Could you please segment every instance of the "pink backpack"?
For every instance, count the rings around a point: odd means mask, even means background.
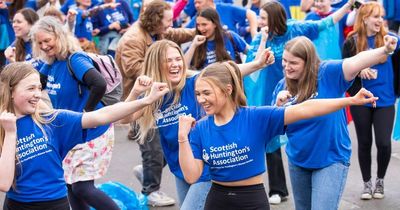
[[[93,63],[96,70],[103,76],[105,80],[107,85],[105,94],[101,100],[104,105],[111,105],[116,103],[120,101],[122,96],[122,77],[120,71],[113,58],[109,55],[100,55],[92,53],[86,53],[91,59]],[[78,85],[79,95],[82,95],[81,85],[86,85],[79,81],[72,70],[71,62],[70,59],[73,54],[69,56],[67,62],[69,74],[70,73],[74,79],[78,81]]]

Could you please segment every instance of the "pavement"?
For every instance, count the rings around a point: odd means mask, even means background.
[[[400,174],[400,142],[392,141],[392,156],[385,179],[385,198],[381,200],[374,199],[369,201],[363,201],[359,199],[360,194],[363,186],[357,156],[357,143],[353,124],[349,124],[349,130],[352,141],[353,152],[351,160],[351,164],[344,193],[341,200],[339,210],[400,210],[400,182],[398,177]],[[133,175],[132,170],[134,166],[141,163],[141,158],[139,148],[136,142],[126,139],[128,127],[123,125],[116,125],[116,142],[113,154],[112,162],[107,174],[102,178],[96,181],[97,184],[109,181],[117,181],[122,183],[134,190],[136,192],[140,192],[141,186],[139,182]],[[174,177],[167,167],[164,168],[162,179],[161,190],[166,193],[177,201],[177,197]],[[271,210],[287,210],[294,209],[293,198],[291,192],[290,182],[288,176],[286,157],[285,153],[283,152],[284,163],[286,172],[289,195],[288,200],[279,205],[271,205]],[[179,209],[178,203],[168,207],[151,207],[150,210],[175,210]],[[373,152],[373,163],[372,167],[373,181],[376,177],[376,151],[374,145]],[[0,193],[0,205],[2,205],[4,198],[4,193]],[[266,182],[267,176],[265,173],[264,177]]]

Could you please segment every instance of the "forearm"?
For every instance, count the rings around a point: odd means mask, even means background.
[[[192,59],[195,51],[197,47],[195,46],[193,45],[195,44],[191,44],[191,45],[184,55],[185,60],[187,68],[188,67],[192,66],[191,65]]]
[[[262,69],[260,68],[264,68],[262,66],[254,60],[248,63],[238,64],[238,66],[242,75],[242,77],[246,76],[256,71]]]
[[[250,31],[251,35],[251,37],[254,37],[257,33],[257,26],[258,28],[257,18],[256,14],[254,12],[250,10],[248,10],[246,14],[247,18],[249,22]]]
[[[345,80],[350,81],[354,79],[358,74],[360,71],[364,69],[372,66],[379,63],[382,59],[383,57],[387,55],[387,52],[385,52],[385,47],[381,47],[379,48],[378,48],[366,51],[363,51],[350,58],[344,59],[343,64],[343,72],[345,79]]]
[[[184,139],[179,139],[179,141],[186,141],[184,142],[180,142],[179,145],[179,163],[181,167],[185,180],[190,184],[195,183],[200,177],[202,173],[203,167],[199,166],[202,164],[201,163],[200,161],[195,159],[192,152],[190,144],[186,136],[186,140]]]
[[[144,98],[129,102],[121,102],[113,105],[107,106],[92,112],[84,113],[82,120],[82,128],[93,128],[99,126],[108,124],[124,118],[145,107],[146,106],[151,104],[147,98]]]
[[[15,169],[15,165],[16,137],[16,133],[6,133],[1,151],[0,162],[0,191],[5,192],[9,190],[12,185],[14,178]]]
[[[142,115],[143,111],[141,110],[140,110],[136,112],[132,114],[131,114],[124,118],[119,121],[119,123],[124,124],[130,123],[136,120]],[[127,102],[134,101],[138,99],[139,95],[135,93],[132,93],[135,91],[132,91],[125,100],[125,102]],[[140,112],[140,116],[139,114]]]
[[[349,2],[346,3],[346,4],[342,6],[342,7],[332,14],[332,16],[334,24],[335,24],[341,20],[344,16],[345,15],[350,11],[352,4],[351,6]]]

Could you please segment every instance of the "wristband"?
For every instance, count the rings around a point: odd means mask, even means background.
[[[394,52],[394,50],[390,52],[386,51],[386,48],[384,51],[386,55],[392,55]]]

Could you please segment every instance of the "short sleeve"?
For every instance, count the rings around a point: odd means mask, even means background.
[[[83,52],[77,52],[72,55],[70,59],[70,63],[72,68],[72,70],[79,81],[83,82],[83,77],[85,74],[89,69],[93,69],[95,68],[89,56]]]
[[[268,141],[269,141],[274,137],[278,135],[283,135],[285,131],[284,128],[284,116],[285,108],[283,107],[261,106],[262,107],[257,107],[253,109],[252,117],[255,126],[261,131],[265,132],[265,136],[267,140]]]
[[[82,127],[82,118],[83,114],[79,112],[75,112],[67,110],[58,110],[57,116],[53,122],[50,123],[54,126],[54,132],[53,134],[56,138],[60,153],[63,159],[71,149],[78,144],[85,142],[84,131]]]
[[[200,131],[198,124],[197,126],[196,124],[195,128],[192,129],[189,135],[189,138],[192,151],[195,159],[198,159],[203,160],[202,157],[202,145]]]
[[[240,37],[237,33],[230,31],[231,35],[232,33],[233,41],[234,41],[236,46],[239,51],[240,52],[244,53],[246,49],[247,45],[245,41],[244,41],[242,37]]]
[[[325,87],[330,89],[330,91],[334,91],[334,90],[338,91],[337,93],[337,97],[340,97],[350,86],[352,82],[353,81],[346,81],[344,77],[343,68],[342,66],[343,62],[342,60],[328,60],[330,61],[325,61],[320,64],[320,70],[319,68],[320,73],[320,77],[319,79],[323,82],[324,86]]]

